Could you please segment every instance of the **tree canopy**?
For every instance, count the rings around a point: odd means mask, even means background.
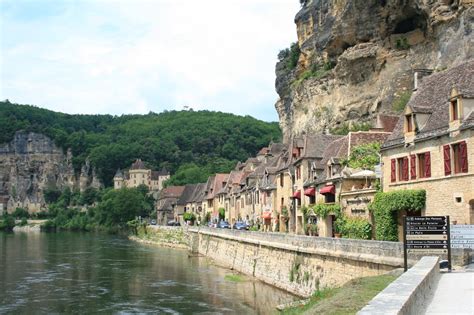
[[[19,105],[5,101],[0,103],[0,144],[11,141],[16,131],[21,130],[42,133],[52,138],[64,151],[71,147],[75,169],[79,170],[87,157],[96,168],[99,176],[106,185],[110,187],[115,171],[119,168],[128,168],[136,158],[141,158],[152,169],[166,168],[173,173],[178,170],[176,182],[182,182],[183,178],[192,182],[200,181],[214,172],[227,172],[238,162],[256,154],[260,148],[268,144],[271,140],[276,141],[280,140],[281,134],[278,124],[260,121],[249,116],[239,116],[227,113],[206,111],[168,111],[158,114],[151,112],[145,115],[72,115],[55,112],[29,105]],[[202,176],[196,176],[196,166],[202,170]]]

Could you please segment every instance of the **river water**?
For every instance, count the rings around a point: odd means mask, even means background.
[[[23,314],[36,313],[52,314],[57,313],[110,313],[217,314],[221,313],[246,314],[264,314],[275,313],[275,305],[295,300],[292,295],[257,281],[247,278],[240,282],[233,282],[224,278],[232,271],[212,265],[206,258],[188,257],[187,251],[138,244],[122,237],[90,233],[17,233],[0,233],[0,314],[15,313]]]

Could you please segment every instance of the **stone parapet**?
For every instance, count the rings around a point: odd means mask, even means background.
[[[439,280],[440,275],[438,262],[440,258],[428,256],[430,257],[424,257],[410,269],[402,275],[381,292],[360,311],[357,313],[358,315],[381,314],[423,314],[424,306],[431,295],[432,291]]]

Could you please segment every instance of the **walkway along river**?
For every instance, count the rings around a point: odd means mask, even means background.
[[[274,312],[276,305],[295,300],[294,296],[268,285],[250,279],[240,282],[234,282],[224,279],[231,271],[217,267],[204,258],[188,258],[188,251],[138,244],[121,237],[91,233],[69,233],[20,233],[0,234],[0,314],[9,313],[122,313],[139,312],[184,314],[209,312],[251,314],[265,314]]]

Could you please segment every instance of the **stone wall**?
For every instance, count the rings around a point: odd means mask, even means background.
[[[191,251],[211,258],[218,264],[252,276],[262,281],[301,296],[308,297],[317,290],[327,287],[338,287],[355,278],[384,274],[394,269],[403,267],[403,244],[398,242],[372,241],[303,236],[283,233],[268,233],[219,229],[203,227],[191,227],[187,229]],[[453,265],[458,266],[468,264],[472,252],[468,250],[454,249],[452,253]],[[423,257],[411,255],[408,262],[410,267]]]
[[[255,277],[267,283],[304,297],[310,296],[318,289],[326,287],[337,287],[352,279],[365,276],[379,275],[403,266],[402,244],[393,242],[368,241],[301,236],[278,233],[266,233],[201,228],[189,228],[190,244],[192,251],[199,253],[211,258],[219,264],[224,266]]]

